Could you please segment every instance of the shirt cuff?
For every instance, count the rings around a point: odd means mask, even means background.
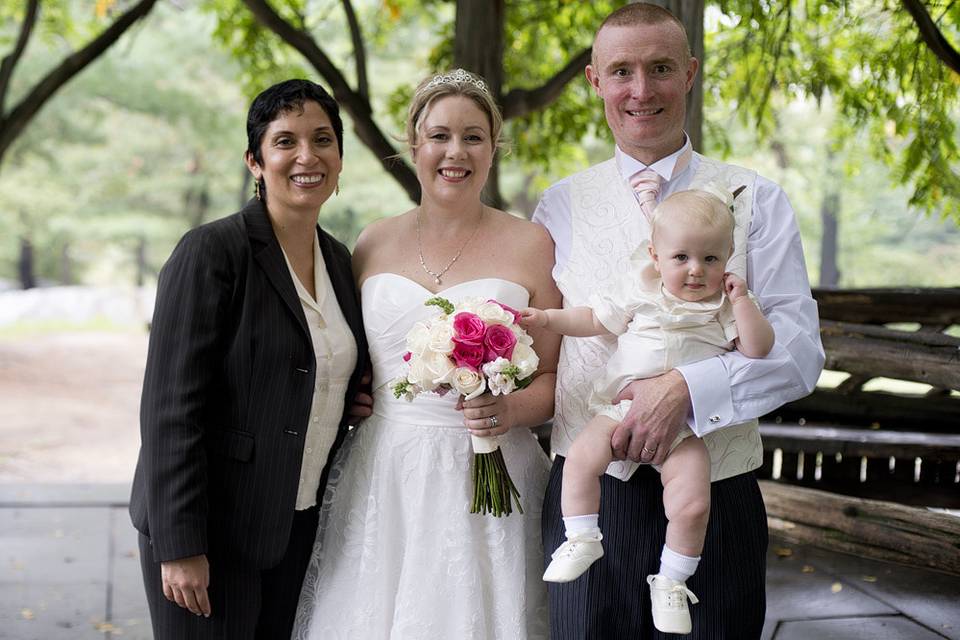
[[[699,437],[731,424],[734,417],[731,390],[729,384],[723,384],[729,377],[721,357],[712,357],[676,368],[685,379],[689,392],[692,410],[692,415],[688,417],[688,424],[693,432]]]

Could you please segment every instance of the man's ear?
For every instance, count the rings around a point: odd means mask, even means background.
[[[697,72],[699,68],[699,60],[696,58],[691,56],[688,65],[686,79],[686,92],[688,92],[692,89]]]
[[[585,69],[585,76],[598,97],[602,98],[599,83],[599,74],[592,64],[588,64]]]

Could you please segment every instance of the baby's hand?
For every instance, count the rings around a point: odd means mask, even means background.
[[[733,273],[728,272],[724,274],[724,290],[731,303],[735,302],[738,299],[747,295],[748,289],[744,280]]]
[[[537,328],[545,328],[548,322],[548,316],[546,312],[542,310],[528,307],[520,310],[520,318],[519,323],[524,329]]]

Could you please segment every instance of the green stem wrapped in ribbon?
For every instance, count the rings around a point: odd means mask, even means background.
[[[523,511],[520,501],[520,495],[509,474],[498,442],[495,437],[479,438],[471,435],[475,455],[473,468],[474,494],[470,513],[491,514],[496,517],[508,516],[512,513],[514,504],[521,515]]]

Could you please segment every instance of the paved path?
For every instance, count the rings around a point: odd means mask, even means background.
[[[21,640],[149,640],[151,636],[140,577],[136,538],[126,513],[127,485],[0,485],[0,639]],[[791,545],[772,539],[769,555],[767,585],[768,608],[763,640],[960,640],[960,578]]]

